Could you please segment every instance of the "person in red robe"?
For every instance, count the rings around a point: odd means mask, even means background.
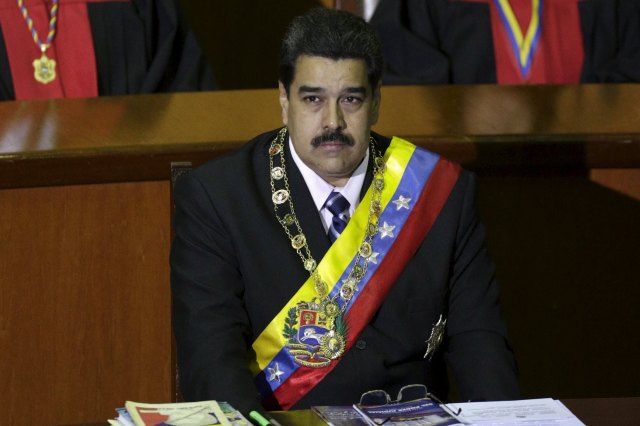
[[[57,98],[207,90],[216,88],[213,74],[193,34],[186,26],[176,0],[0,0],[0,100]]]
[[[640,82],[640,2],[636,0],[381,0],[371,20],[381,39],[387,66],[385,84],[445,84],[449,83],[552,84],[625,82]]]

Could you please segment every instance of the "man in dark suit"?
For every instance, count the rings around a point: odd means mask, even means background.
[[[382,61],[378,40],[368,24],[348,13],[317,8],[293,21],[283,41],[279,85],[284,128],[262,134],[235,153],[198,168],[178,181],[174,192],[176,205],[171,262],[174,330],[176,338],[182,392],[187,400],[215,399],[228,401],[241,410],[291,408],[355,403],[366,390],[381,389],[396,393],[404,384],[421,383],[444,399],[448,390],[445,359],[450,366],[464,400],[518,398],[514,361],[498,306],[498,289],[484,245],[484,231],[477,219],[474,205],[475,177],[457,165],[398,138],[389,139],[369,131],[378,118]]]

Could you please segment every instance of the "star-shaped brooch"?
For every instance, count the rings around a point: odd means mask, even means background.
[[[277,380],[279,382],[281,381],[280,377],[285,373],[279,369],[279,367],[278,363],[276,363],[274,368],[268,368],[269,374],[270,374],[269,379],[269,381]]]
[[[413,199],[409,198],[405,198],[404,196],[400,195],[396,200],[392,201],[396,206],[396,210],[398,211],[403,208],[408,209],[409,209],[409,202]]]
[[[380,233],[380,237],[381,239],[387,237],[393,238],[394,236],[393,230],[394,230],[396,226],[388,224],[386,221],[382,224],[384,225],[379,228]]]
[[[431,358],[435,352],[442,342],[444,337],[447,320],[440,315],[437,323],[433,327],[429,339],[426,340],[427,345],[427,349],[425,353],[424,358]]]

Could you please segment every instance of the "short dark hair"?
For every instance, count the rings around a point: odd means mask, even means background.
[[[382,78],[383,60],[379,39],[373,28],[362,19],[348,12],[320,7],[316,7],[304,14],[293,19],[283,39],[280,55],[279,79],[286,89],[287,95],[295,74],[295,62],[300,55],[319,56],[334,59],[362,59],[366,61],[368,78],[371,88],[375,90]]]

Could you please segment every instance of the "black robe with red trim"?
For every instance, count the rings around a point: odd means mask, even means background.
[[[371,20],[381,39],[386,66],[384,83],[389,84],[464,84],[497,83],[497,76],[489,4],[482,2],[459,0],[381,0]],[[584,52],[584,60],[579,82],[587,83],[628,82],[640,82],[640,0],[579,0],[578,4]]]
[[[215,160],[180,178],[175,187],[174,237],[171,254],[171,277],[174,334],[176,338],[181,389],[186,400],[224,399],[243,411],[261,408],[258,392],[248,367],[248,352],[254,340],[309,276],[274,214],[270,188],[268,147],[275,136],[275,131],[259,136],[235,153]],[[445,398],[448,391],[446,363],[452,368],[462,400],[497,400],[519,398],[515,363],[499,308],[499,289],[484,244],[484,232],[475,211],[475,176],[467,171],[462,171],[433,226],[369,323],[335,368],[292,408],[307,408],[314,405],[348,405],[358,401],[363,392],[373,389],[384,389],[395,395],[404,384],[423,383],[436,395]],[[321,260],[331,244],[304,179],[287,149],[286,166],[295,210],[313,256]],[[430,332],[441,314],[448,320],[445,340],[432,359],[424,359]],[[370,163],[361,194],[371,185],[373,168]],[[391,140],[375,135],[382,152]]]
[[[209,90],[215,89],[216,85],[211,67],[207,62],[193,33],[187,28],[176,0],[105,0],[97,1],[87,0],[87,13],[95,58],[88,59],[95,62],[97,90],[97,95],[112,95]],[[0,100],[14,100],[16,96],[6,43],[0,31]],[[36,22],[39,38],[45,41],[47,34],[42,22]],[[66,30],[74,31],[73,25],[59,18],[58,30],[65,25],[70,25]],[[3,7],[14,7],[19,10],[15,0],[1,2]],[[61,0],[59,6],[60,10],[68,5],[65,0]],[[27,28],[26,22],[19,22],[18,25]],[[33,1],[26,0],[24,4],[31,5]],[[52,3],[47,2],[47,11]],[[34,79],[30,74],[24,77]]]

